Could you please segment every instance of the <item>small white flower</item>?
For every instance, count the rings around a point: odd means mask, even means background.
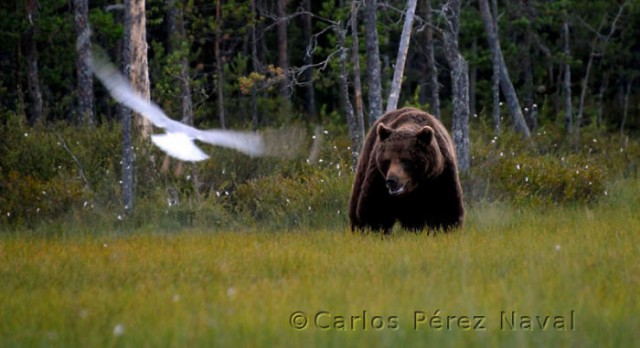
[[[121,336],[123,335],[125,330],[123,325],[122,324],[118,324],[114,327],[113,331],[113,335],[116,336]]]
[[[229,297],[233,297],[237,294],[237,290],[233,287],[229,287],[227,290],[227,296]]]
[[[561,247],[559,244],[556,244],[555,246],[555,250],[558,251],[560,251]]]

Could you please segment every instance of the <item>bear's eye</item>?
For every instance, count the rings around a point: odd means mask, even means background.
[[[402,159],[401,162],[403,166],[404,167],[408,170],[415,169],[416,165],[414,161],[409,159]]]

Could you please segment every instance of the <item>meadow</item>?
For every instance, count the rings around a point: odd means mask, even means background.
[[[281,231],[264,231],[257,227],[215,230],[197,227],[172,230],[139,229],[125,232],[114,230],[78,230],[55,234],[16,230],[0,234],[0,346],[136,346],[463,346],[538,346],[615,347],[632,346],[640,342],[639,300],[640,286],[640,180],[622,180],[609,185],[606,197],[593,204],[522,207],[500,202],[471,204],[464,229],[449,234],[415,234],[396,229],[388,239],[376,234],[351,234],[346,224],[324,229],[293,228]]]

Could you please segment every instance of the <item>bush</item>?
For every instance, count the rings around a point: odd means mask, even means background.
[[[628,142],[621,145],[619,138],[605,132],[587,128],[583,129],[579,147],[575,145],[575,139],[566,136],[563,131],[554,127],[539,129],[530,139],[524,140],[518,135],[508,131],[496,136],[486,129],[476,134],[472,139],[472,170],[462,177],[467,202],[481,201],[508,200],[518,204],[557,204],[590,203],[606,195],[606,184],[611,181],[637,175],[637,166],[640,159],[640,145],[636,142]]]

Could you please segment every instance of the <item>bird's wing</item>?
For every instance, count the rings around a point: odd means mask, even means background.
[[[140,97],[127,80],[113,65],[99,54],[95,54],[90,65],[92,70],[105,86],[114,99],[151,121],[154,125],[167,131],[167,135],[157,135],[152,138],[153,142],[164,151],[173,156],[182,160],[197,161],[209,158],[193,143],[192,138],[211,144],[231,148],[252,156],[259,156],[265,154],[265,146],[261,135],[253,132],[230,131],[224,130],[200,130],[171,119],[167,116],[159,106]]]

